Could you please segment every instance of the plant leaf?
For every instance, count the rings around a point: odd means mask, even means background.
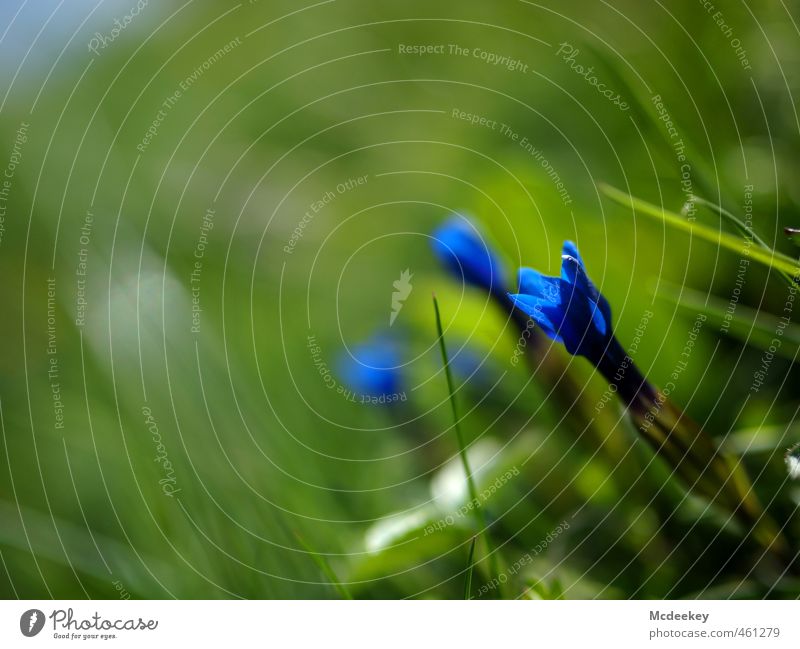
[[[601,189],[609,198],[622,205],[644,214],[662,221],[675,228],[679,229],[740,254],[742,250],[743,240],[727,233],[716,230],[702,224],[690,221],[675,213],[632,196],[607,184],[601,183]],[[797,260],[776,251],[753,247],[748,252],[748,257],[782,274],[786,273],[795,279],[800,273],[800,266]]]
[[[752,227],[748,225],[738,217],[723,207],[698,196],[693,196],[691,200],[692,202],[703,206],[718,213],[718,215],[740,232],[746,238],[750,238],[763,249],[773,252],[773,248],[769,244],[756,234]],[[781,275],[791,287],[795,283],[792,275],[779,271]]]
[[[483,535],[489,561],[490,571],[492,575],[498,574],[497,558],[489,538],[489,525],[484,508],[480,504],[472,473],[466,452],[466,448],[460,426],[450,366],[445,344],[438,302],[434,294],[433,301],[438,338],[448,389],[449,398],[454,422],[454,428],[459,448],[459,453],[466,478],[471,501],[477,505],[473,509],[479,528],[483,530]],[[502,589],[498,585],[498,593]]]
[[[716,325],[728,322],[730,331],[745,343],[763,349],[769,349],[779,328],[783,331],[780,344],[775,353],[795,362],[800,352],[800,326],[781,323],[776,316],[757,311],[741,304],[737,305],[735,313],[727,314],[728,305],[720,299],[696,290],[661,281],[657,295],[675,304],[681,308],[694,313],[701,312],[706,314],[710,322]]]
[[[325,557],[319,554],[312,549],[296,531],[295,536],[298,541],[312,558],[322,572],[328,579],[330,583],[340,595],[344,599],[352,600],[353,598],[346,586],[341,582],[335,572],[325,558]]]
[[[467,600],[471,599],[470,593],[471,593],[473,569],[474,563],[474,554],[476,542],[476,537],[473,537],[470,544],[467,569],[464,592],[464,599]]]

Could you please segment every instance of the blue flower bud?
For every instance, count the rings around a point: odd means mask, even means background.
[[[471,347],[463,346],[450,358],[451,369],[457,381],[476,391],[480,391],[484,394],[496,387],[499,376],[492,360]]]
[[[342,380],[352,390],[360,395],[377,399],[382,397],[386,399],[398,397],[401,393],[403,381],[400,369],[401,363],[399,351],[396,344],[391,340],[383,336],[375,336],[374,338],[353,348],[350,353],[343,356],[338,365],[339,373]]]
[[[463,217],[457,216],[448,220],[433,232],[432,237],[433,250],[440,262],[452,275],[468,284],[481,288],[498,297],[504,298],[507,290],[506,272],[497,256],[470,221]]]

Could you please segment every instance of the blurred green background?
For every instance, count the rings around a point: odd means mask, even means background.
[[[601,181],[679,213],[691,191],[744,216],[751,184],[753,229],[772,246],[795,255],[782,227],[800,226],[798,176],[798,3],[604,2],[288,2],[12,2],[1,6],[0,164],[5,167],[0,258],[4,308],[1,363],[0,594],[9,597],[339,598],[338,581],[355,597],[461,597],[474,523],[466,516],[426,534],[464,499],[451,414],[436,341],[431,292],[438,295],[451,356],[475,354],[484,365],[456,377],[462,424],[482,486],[512,472],[486,505],[506,597],[797,597],[797,582],[756,564],[739,531],[684,494],[621,421],[604,442],[566,426],[545,385],[510,361],[518,334],[484,295],[444,274],[430,250],[430,232],[453,213],[470,215],[501,253],[510,271],[523,264],[557,273],[562,239],[575,239],[594,279],[614,308],[618,338],[627,346],[647,309],[653,312],[635,360],[656,385],[668,381],[698,313],[738,296],[739,330],[707,321],[672,397],[713,435],[741,451],[762,499],[795,541],[797,490],[786,478],[782,452],[800,438],[793,423],[800,403],[790,335],[757,393],[750,387],[765,350],[747,323],[768,328],[784,307],[788,288],[768,269],[751,262],[737,287],[740,256],[613,203],[599,190]],[[393,338],[402,356],[406,402],[391,408],[349,400],[326,382],[321,367],[341,386],[340,357],[378,332]],[[587,363],[553,347],[587,389],[584,399],[596,400],[604,388]],[[479,545],[473,596],[497,597],[489,561]],[[392,283],[408,268],[413,289],[391,328]],[[730,230],[712,210],[696,209],[696,221]],[[597,91],[592,76],[627,103],[625,111]],[[487,119],[474,125],[453,110]],[[409,53],[408,46],[435,46],[426,53]],[[669,133],[657,95],[678,136]],[[520,63],[494,65],[488,54]]]

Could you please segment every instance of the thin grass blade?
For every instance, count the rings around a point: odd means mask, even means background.
[[[466,577],[464,591],[464,600],[470,600],[471,598],[472,581],[474,562],[474,554],[476,543],[476,537],[473,537],[470,544]]]
[[[465,443],[461,429],[449,359],[447,354],[437,297],[433,294],[433,301],[439,345],[447,383],[449,399],[454,422],[454,429],[458,443],[460,459],[466,476],[466,480],[471,501],[475,505],[472,509],[479,529],[483,530],[483,536],[489,561],[489,565],[492,575],[498,574],[497,559],[489,538],[489,526],[486,514],[480,502],[467,456]]]
[[[294,532],[295,537],[307,553],[310,555],[321,571],[327,578],[331,584],[343,599],[352,600],[353,598],[346,586],[341,582],[333,569],[325,558],[313,550],[297,532]]]
[[[601,183],[601,189],[609,198],[622,205],[661,221],[670,226],[740,254],[742,253],[743,240],[732,235],[686,219],[675,213],[658,206],[634,197],[616,188]],[[754,247],[748,251],[749,258],[771,268],[780,274],[787,274],[795,280],[800,274],[800,266],[797,260],[777,251]]]
[[[705,207],[717,213],[723,219],[742,234],[746,239],[750,238],[761,248],[768,251],[775,251],[768,243],[755,233],[752,227],[735,215],[723,207],[698,196],[693,196],[691,202]],[[795,282],[793,276],[787,273],[778,271],[789,285],[793,286]]]
[[[737,304],[735,313],[729,313],[728,304],[721,300],[696,290],[680,286],[660,280],[657,295],[666,300],[691,313],[704,313],[712,325],[721,326],[726,322],[730,332],[745,343],[764,350],[770,349],[776,337],[776,332],[781,331],[781,343],[773,352],[793,362],[797,360],[800,353],[800,327],[791,323],[782,322],[778,317],[751,309],[741,304]]]

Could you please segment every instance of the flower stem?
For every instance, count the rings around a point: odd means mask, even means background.
[[[629,405],[629,412],[639,433],[662,458],[669,464],[688,490],[734,515],[749,531],[754,541],[794,571],[794,557],[786,539],[775,522],[764,510],[742,465],[721,452],[711,437],[707,435],[699,425],[670,401],[664,394],[656,390],[654,398],[640,390]]]

